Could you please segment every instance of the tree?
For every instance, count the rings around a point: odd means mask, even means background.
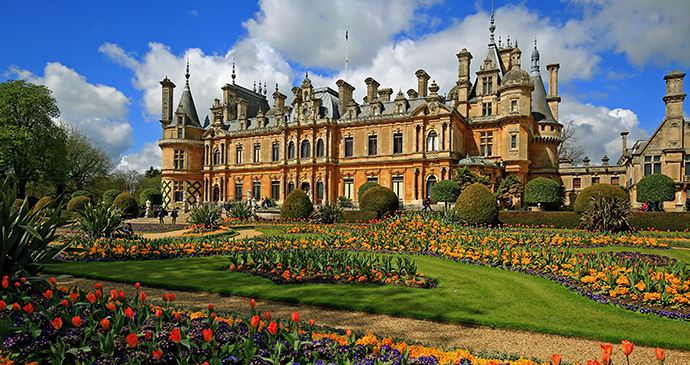
[[[148,178],[155,177],[161,174],[161,171],[158,169],[154,169],[154,167],[152,166],[150,166],[149,170],[147,170],[144,174],[145,177]]]
[[[69,190],[74,191],[83,189],[90,185],[97,179],[105,177],[113,167],[111,160],[107,152],[101,147],[93,144],[89,137],[75,126],[69,125],[64,127],[67,137],[67,144],[68,162],[69,168],[68,173],[67,186]]]
[[[35,85],[24,80],[9,80],[0,84],[0,152],[0,173],[13,176],[18,181],[18,197],[25,197],[27,183],[43,179],[58,183],[63,182],[66,178],[65,167],[67,160],[65,137],[61,130],[54,121],[60,114],[59,108],[49,89],[42,85]]]
[[[442,180],[433,186],[431,190],[433,200],[439,202],[443,202],[446,204],[444,206],[447,211],[447,203],[456,201],[461,192],[460,185],[456,182],[452,180]]]
[[[135,170],[114,170],[110,176],[110,188],[117,189],[131,194],[134,192],[142,178],[141,174]]]
[[[460,185],[460,192],[464,191],[465,188],[475,183],[480,183],[488,187],[492,186],[491,185],[491,181],[489,176],[480,176],[474,173],[466,166],[462,168],[458,167],[455,172],[453,179],[456,182]]]
[[[573,164],[577,164],[581,161],[584,154],[584,148],[579,141],[576,126],[572,120],[563,123],[563,126],[561,134],[562,141],[558,148],[558,155],[559,159],[564,157],[572,160]]]
[[[562,199],[562,187],[556,181],[543,177],[539,177],[528,182],[525,187],[525,202],[529,204],[542,204],[545,208],[550,207],[555,207],[561,203]]]
[[[662,174],[653,174],[643,177],[637,184],[637,196],[636,198],[637,202],[650,203],[659,203],[665,201],[673,201],[675,196],[675,183],[672,178]],[[659,205],[658,209],[662,209],[661,203]]]
[[[500,183],[495,196],[499,199],[502,199],[510,197],[518,197],[522,195],[523,189],[523,185],[521,179],[516,175],[510,175],[503,179]]]

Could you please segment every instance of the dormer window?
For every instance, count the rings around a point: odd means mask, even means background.
[[[511,103],[511,111],[513,112],[517,112],[518,110],[518,104],[517,100],[512,100]]]
[[[493,92],[493,78],[491,77],[484,77],[482,80],[482,94],[485,95],[492,94]]]
[[[401,114],[405,111],[404,110],[403,105],[398,105],[398,113]]]
[[[183,137],[183,130],[182,128],[178,128],[177,131],[177,137],[178,139],[182,139]]]

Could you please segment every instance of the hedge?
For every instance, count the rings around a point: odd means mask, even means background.
[[[573,212],[552,212],[544,211],[540,212],[518,211],[499,211],[499,221],[504,225],[543,226],[547,227],[573,229],[580,227],[580,214]],[[636,230],[646,230],[653,229],[661,231],[682,231],[688,229],[688,223],[690,220],[690,212],[677,213],[675,212],[633,212],[632,216],[629,220],[629,224]]]
[[[348,210],[344,210],[343,213],[342,222],[345,223],[368,222],[377,219],[378,213],[376,212],[370,211]]]

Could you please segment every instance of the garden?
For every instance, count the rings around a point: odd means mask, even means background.
[[[123,226],[125,207],[137,204],[121,192],[109,204],[94,204],[77,196],[69,201],[77,214],[66,218],[58,202],[30,206],[28,200],[19,201],[7,180],[0,195],[0,225],[3,229],[2,283],[0,302],[0,362],[11,364],[75,363],[84,364],[402,364],[581,364],[644,363],[677,364],[688,359],[690,324],[690,251],[679,247],[690,241],[687,232],[676,232],[672,238],[659,232],[618,229],[627,216],[598,218],[592,206],[623,204],[618,196],[594,195],[581,220],[600,228],[595,230],[501,224],[494,194],[480,183],[467,184],[454,198],[456,208],[430,213],[398,211],[397,197],[386,188],[372,185],[360,192],[359,205],[377,217],[365,222],[344,222],[339,204],[324,204],[314,209],[307,195],[297,189],[285,199],[279,221],[256,220],[244,203],[228,208],[225,219],[214,205],[202,205],[189,215],[191,225],[167,227],[174,230],[170,237],[143,238],[144,230],[166,230],[165,226]],[[513,353],[489,354],[469,348],[453,348],[372,334],[367,330],[336,329],[301,317],[298,310],[281,319],[257,306],[255,299],[432,321],[563,336],[599,341],[598,357],[561,356],[558,350],[543,359]],[[249,298],[244,311],[224,311],[211,303],[177,304],[175,291],[205,292]],[[60,284],[66,275],[95,279],[94,287],[77,287]],[[135,292],[108,288],[98,280],[128,284]],[[265,234],[237,240],[237,232],[250,228]],[[141,288],[158,288],[167,291],[154,297]]]

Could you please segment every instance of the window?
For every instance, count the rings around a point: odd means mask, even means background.
[[[272,146],[272,161],[275,162],[279,161],[279,143],[273,143]]]
[[[509,148],[513,149],[516,149],[517,147],[517,135],[511,135],[511,139],[510,143],[511,147]]]
[[[685,176],[689,176],[690,174],[690,154],[687,154],[685,158],[685,170],[684,174]]]
[[[278,181],[271,181],[271,198],[277,200],[281,199],[280,198],[280,182]]]
[[[554,126],[550,126],[550,130],[553,131],[555,130],[555,127]]]
[[[438,135],[433,131],[431,131],[428,136],[427,139],[427,151],[438,151],[439,149]]]
[[[324,157],[325,153],[325,148],[324,143],[322,139],[320,139],[317,141],[316,152],[317,157]]]
[[[483,156],[492,156],[493,148],[493,132],[480,132],[480,155]]]
[[[216,148],[213,153],[213,165],[219,165],[220,163],[220,158],[221,156],[220,149]]]
[[[377,155],[377,136],[375,135],[370,135],[368,139],[368,145],[369,149],[368,150],[368,154],[371,156]]]
[[[350,199],[353,199],[354,193],[354,180],[352,179],[344,179],[343,181],[343,185],[344,189],[343,192],[343,196],[344,196]]]
[[[243,150],[242,146],[237,146],[236,149],[236,164],[242,164],[243,162]]]
[[[344,156],[347,157],[352,157],[353,155],[353,137],[346,137],[345,140],[345,145]]]
[[[611,184],[614,185],[619,185],[620,181],[618,176],[613,176],[615,177],[611,177]]]
[[[288,159],[294,159],[295,157],[295,147],[294,142],[290,141],[288,145]]]
[[[403,137],[402,133],[395,133],[393,136],[393,153],[396,154],[401,154],[403,151]]]
[[[183,129],[181,128],[177,128],[177,137],[178,139],[182,139],[183,137]]]
[[[490,102],[488,103],[483,103],[483,109],[482,115],[485,116],[491,116],[492,114],[492,103]]]
[[[311,149],[309,140],[303,140],[301,144],[301,158],[307,158],[311,157],[310,149]]]
[[[652,174],[661,174],[661,155],[655,156],[644,156],[644,177]]]
[[[581,187],[581,178],[573,178],[573,189],[580,189]]]
[[[239,182],[236,182],[235,185],[235,199],[238,200],[242,200],[243,198],[243,183]]]
[[[600,177],[592,177],[591,180],[591,185],[599,184],[600,182]]]
[[[654,156],[653,161],[654,161],[653,168],[653,173],[656,174],[661,174],[661,164],[660,160],[661,156]]]
[[[378,182],[378,177],[373,176],[375,177],[367,177],[367,182],[379,183]]]
[[[324,198],[324,184],[322,181],[318,181],[316,184],[316,195],[317,203],[321,203],[321,202]]]
[[[261,150],[260,145],[254,145],[253,161],[254,163],[258,163],[261,162],[260,156],[261,154]]]
[[[402,199],[404,192],[404,184],[403,186],[404,181],[404,177],[402,176],[396,176],[392,177],[392,190],[395,192],[399,199]]]
[[[288,188],[287,194],[291,193],[295,188],[295,186],[294,182],[290,182],[289,181],[287,189]]]
[[[174,153],[174,168],[177,169],[184,169],[184,151],[180,150],[175,150]]]
[[[180,116],[178,118],[178,124],[181,125],[183,124],[183,118],[184,117]]]
[[[401,105],[398,105],[398,113],[401,114],[404,112],[404,108],[403,105],[399,104]]]
[[[252,195],[254,199],[259,200],[262,198],[261,193],[261,182],[259,181],[255,181],[253,182],[252,191]]]
[[[511,103],[511,111],[513,112],[517,112],[518,110],[518,104],[517,100],[512,100]]]
[[[175,181],[173,182],[174,200],[175,202],[179,202],[183,201],[184,197],[184,183],[181,181]]]
[[[482,94],[484,95],[491,94],[493,93],[492,86],[493,86],[492,77],[486,77],[482,79]]]
[[[431,191],[433,187],[437,182],[437,178],[434,176],[432,175],[428,177],[426,184],[426,196],[431,197],[432,192]]]

